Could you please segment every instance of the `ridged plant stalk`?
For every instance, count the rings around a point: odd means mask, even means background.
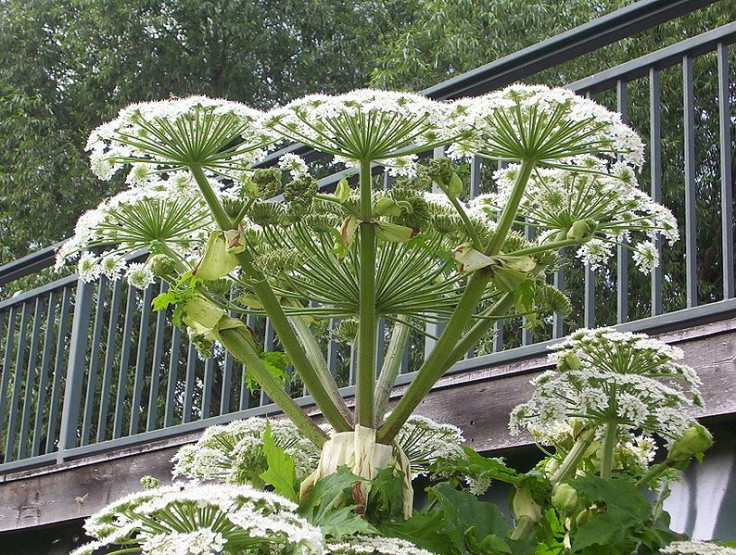
[[[252,257],[247,250],[235,255],[244,273],[254,281],[252,289],[268,315],[280,342],[317,406],[336,431],[347,431],[352,429],[351,425],[332,401],[324,385],[312,366],[293,329],[278,299],[266,279],[253,265]],[[218,226],[224,230],[232,229],[232,222],[211,187],[201,167],[194,165],[189,167],[207,203]],[[268,394],[281,409],[285,410],[274,395]]]
[[[391,335],[376,388],[375,411],[375,426],[379,426],[387,410],[391,392],[397,377],[400,369],[404,351],[409,335],[410,328],[405,324],[397,322],[394,326]]]
[[[302,345],[311,364],[332,401],[341,413],[346,421],[352,420],[352,414],[340,393],[336,382],[329,369],[320,347],[308,324],[302,316],[289,318],[293,328]]]
[[[324,431],[307,415],[283,388],[279,382],[271,375],[263,363],[251,340],[245,337],[243,330],[235,328],[220,331],[220,338],[225,348],[238,360],[247,366],[248,371],[259,384],[267,395],[275,402],[288,418],[298,426],[302,434],[320,448],[328,438]]]
[[[593,429],[584,429],[579,434],[573,446],[550,478],[551,485],[555,485],[567,481],[573,476],[580,462],[583,458],[594,440],[595,432]]]
[[[360,267],[359,298],[358,353],[356,387],[356,422],[365,427],[374,427],[374,395],[378,316],[376,306],[375,277],[376,267],[376,232],[375,225],[371,220],[373,215],[371,173],[371,161],[360,161],[360,208],[361,222],[359,228],[359,253]]]
[[[602,451],[600,477],[607,480],[611,478],[614,462],[614,451],[617,441],[618,424],[615,420],[607,422]]]
[[[481,300],[492,275],[486,267],[473,273],[460,299],[435,347],[420,368],[416,377],[380,431],[378,437],[380,442],[387,444],[393,440],[403,425],[432,387],[451,366],[461,358],[464,351],[460,351],[456,348],[462,340],[465,330],[472,320],[475,309]],[[491,256],[499,254],[515,218],[530,176],[535,166],[534,161],[523,161],[519,170],[509,202],[505,207],[495,231],[488,242],[484,254]],[[499,311],[503,310],[503,314],[493,314],[489,316],[501,316],[506,314],[511,306],[508,300],[498,306]]]

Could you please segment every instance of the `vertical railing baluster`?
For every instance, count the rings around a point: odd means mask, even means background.
[[[94,288],[93,284],[80,279],[77,282],[77,288],[70,342],[69,358],[67,368],[65,389],[61,420],[61,426],[59,438],[59,450],[57,458],[58,463],[63,462],[66,450],[76,447],[78,439],[80,408],[87,354],[89,329]]]
[[[156,424],[158,404],[158,400],[161,375],[161,366],[163,355],[163,349],[164,335],[166,324],[166,310],[159,310],[156,317],[153,358],[151,369],[151,381],[149,389],[148,407],[146,423],[146,431],[151,431],[156,428]],[[160,284],[159,293],[162,294],[168,290],[167,282],[162,280]]]
[[[214,364],[215,362],[214,357],[210,356],[205,362],[202,396],[201,415],[201,419],[205,419],[209,417],[211,412],[211,401],[214,376]]]
[[[684,125],[684,154],[685,176],[685,236],[686,258],[685,262],[686,276],[686,299],[688,309],[698,305],[697,277],[696,213],[696,190],[695,127],[693,73],[693,57],[686,55],[683,59],[683,103]]]
[[[552,337],[556,339],[564,336],[564,320],[562,316],[556,312],[552,315]],[[561,268],[553,273],[553,286],[564,293],[564,269]],[[562,257],[563,253],[561,250],[560,254]]]
[[[651,196],[654,202],[661,203],[662,199],[661,126],[660,77],[659,70],[652,68],[649,72],[650,128],[650,164]],[[652,271],[651,280],[651,316],[662,314],[663,278],[662,262]],[[661,237],[657,233],[654,243],[661,261],[662,257]]]
[[[481,157],[477,155],[474,155],[471,160],[470,165],[470,184],[469,199],[473,199],[481,194],[481,170],[482,172],[481,163]],[[466,354],[466,359],[475,356],[475,347],[471,347]]]
[[[28,363],[27,367],[23,408],[23,412],[20,429],[20,436],[18,452],[18,459],[26,458],[28,451],[28,440],[30,429],[31,412],[37,375],[38,349],[42,316],[45,308],[43,297],[39,296],[35,302]]]
[[[585,264],[584,275],[584,326],[587,328],[591,328],[595,327],[595,270],[591,268],[590,264]]]
[[[437,342],[435,338],[440,336],[444,328],[444,324],[437,322],[430,322],[425,324],[425,332],[434,337],[425,336],[424,343],[424,359],[427,358],[434,348]],[[433,152],[433,158],[435,159],[443,157],[445,153],[445,147],[436,147]],[[432,188],[432,192],[436,193],[440,193],[441,191],[437,184],[433,183]],[[435,319],[439,317],[437,314],[433,315]]]
[[[723,299],[734,298],[734,266],[733,215],[731,117],[731,96],[729,90],[729,69],[728,48],[725,43],[719,43],[717,47],[718,81],[720,163],[721,191],[721,217],[722,245]]]
[[[56,307],[58,300],[56,291],[52,291],[49,296],[46,318],[46,326],[44,334],[39,381],[37,392],[36,412],[35,417],[31,456],[35,457],[41,454],[41,440],[43,433],[43,417],[47,403],[47,389],[49,380],[51,349],[53,341],[53,334],[55,321]]]
[[[175,405],[176,387],[178,380],[179,359],[181,352],[181,347],[182,331],[177,327],[173,327],[172,334],[170,355],[165,403],[164,416],[164,427],[171,427],[173,423]]]
[[[153,285],[149,285],[143,292],[142,307],[140,321],[134,381],[133,386],[133,393],[131,401],[131,413],[129,427],[129,435],[137,435],[140,422],[142,395],[145,377],[147,348],[148,344],[148,330],[152,308],[151,304],[153,296]]]
[[[103,373],[103,377],[100,389],[100,399],[97,425],[96,442],[105,441],[107,433],[108,416],[113,379],[115,352],[115,346],[117,342],[118,318],[119,320],[122,297],[122,293],[123,281],[119,279],[114,282],[110,306],[110,311],[108,321],[108,330]]]
[[[25,353],[27,336],[26,332],[30,317],[30,302],[25,302],[23,306],[21,314],[21,322],[18,334],[18,344],[16,354],[16,359],[14,369],[14,381],[12,394],[9,405],[9,417],[6,432],[5,457],[4,461],[9,462],[12,458],[15,449],[15,442],[16,426],[18,418],[17,410],[22,382],[22,368],[24,364]]]
[[[495,335],[493,345],[493,352],[500,352],[504,350],[504,330],[506,326],[504,320],[498,320],[494,325],[494,331]],[[498,167],[499,170],[506,168],[509,165],[505,162],[499,160]]]
[[[623,244],[617,246],[617,319],[617,323],[623,323],[628,321],[628,277],[629,257],[628,248]],[[617,110],[620,114],[623,122],[628,124],[628,98],[627,85],[626,81],[618,80],[616,85],[617,101]]]
[[[125,414],[125,399],[127,391],[128,375],[133,328],[133,322],[137,304],[135,287],[129,284],[127,295],[123,329],[122,344],[121,348],[114,414],[113,429],[112,439],[116,439],[122,436]]]
[[[522,346],[527,346],[533,344],[534,342],[533,330],[527,327],[530,321],[526,318],[522,318]],[[526,240],[533,241],[535,234],[535,228],[529,225],[524,225],[524,233]]]
[[[97,400],[96,396],[97,378],[102,350],[99,348],[100,344],[104,319],[105,304],[104,300],[105,296],[105,292],[109,284],[108,279],[103,276],[98,283],[97,305],[96,305],[91,344],[91,351],[86,394],[85,405],[82,421],[82,429],[80,445],[87,445],[90,441],[92,418],[95,404]]]
[[[46,447],[46,453],[51,453],[54,449],[54,444],[57,439],[57,422],[59,414],[59,408],[61,396],[61,380],[64,375],[64,357],[67,346],[65,342],[69,323],[72,287],[65,287],[63,292],[60,310],[60,317],[56,347],[56,351],[53,372],[54,372],[52,386],[51,399],[49,412]]]
[[[0,382],[0,429],[4,429],[3,425],[6,420],[6,405],[8,397],[8,390],[10,383],[10,377],[12,370],[12,361],[15,343],[15,331],[17,315],[17,306],[13,305],[10,309],[8,320],[7,332],[5,344],[5,351],[3,359],[3,369],[2,378]],[[7,450],[5,455],[7,458]]]
[[[194,388],[198,355],[195,345],[189,340],[187,352],[187,359],[185,385],[182,422],[187,423],[191,421],[192,419]]]

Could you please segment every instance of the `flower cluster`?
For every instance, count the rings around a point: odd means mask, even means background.
[[[637,428],[648,434],[660,434],[670,443],[684,432],[694,421],[685,413],[692,402],[702,404],[699,391],[700,381],[692,368],[675,362],[683,357],[681,350],[641,334],[619,332],[611,328],[601,328],[594,330],[579,330],[564,341],[552,347],[556,351],[549,356],[558,366],[558,372],[549,371],[534,379],[535,390],[531,400],[516,407],[512,412],[510,426],[513,433],[519,433],[523,427],[543,441],[553,439],[560,425],[570,418],[580,419],[590,426],[600,428],[609,423],[618,424],[621,434]]]
[[[663,548],[659,552],[664,555],[736,555],[736,548],[719,545],[715,543],[700,541],[676,541]]]
[[[351,538],[348,542],[328,543],[326,553],[338,555],[432,555],[429,551],[419,548],[408,541],[396,538],[369,536],[360,536],[362,537]]]
[[[107,199],[81,216],[76,224],[74,236],[61,246],[57,254],[57,269],[83,251],[78,263],[79,276],[86,281],[92,281],[103,275],[113,280],[125,275],[131,285],[142,289],[153,281],[153,273],[148,265],[132,262],[136,255],[144,251],[164,253],[182,263],[199,252],[214,224],[203,199],[189,177],[178,173],[167,177],[155,175],[146,181]]]
[[[475,154],[513,162],[525,160],[545,165],[572,165],[577,157],[591,155],[617,156],[627,163],[639,166],[643,163],[643,145],[637,134],[621,121],[621,115],[566,89],[517,84],[479,97],[460,99],[453,104],[450,112],[451,126],[461,138],[449,151],[450,156],[460,157]]]
[[[428,418],[413,414],[407,421],[397,436],[396,441],[401,447],[410,462],[413,477],[428,473],[432,464],[441,459],[447,460],[460,459],[466,457],[461,447],[465,440],[460,429],[450,424],[440,424]]]
[[[540,243],[570,239],[585,242],[579,247],[578,256],[594,269],[603,265],[613,254],[612,245],[623,244],[634,251],[633,261],[643,273],[648,273],[659,264],[659,254],[653,243],[657,234],[661,233],[671,245],[679,236],[676,220],[667,208],[654,202],[650,197],[637,188],[635,174],[628,166],[618,163],[608,168],[604,162],[589,156],[580,159],[581,169],[541,168],[532,175],[525,190],[521,206],[525,224],[536,228]],[[516,164],[495,173],[498,189],[497,193],[479,196],[471,203],[471,212],[496,217],[509,201],[519,169]]]
[[[414,165],[414,152],[428,149],[449,139],[445,123],[446,106],[419,95],[397,92],[364,89],[337,96],[311,95],[294,101],[283,107],[271,110],[263,121],[263,125],[285,138],[333,155],[351,165],[360,160],[381,162],[401,174],[412,174]]]
[[[110,179],[123,163],[143,163],[155,169],[176,170],[195,163],[217,174],[238,178],[249,164],[264,155],[262,148],[272,140],[268,134],[256,124],[263,114],[240,103],[200,96],[134,104],[120,111],[117,118],[100,126],[91,133],[85,149],[90,152],[91,166],[96,175],[104,180]]]
[[[212,480],[216,479],[238,484],[248,483],[261,486],[260,474],[266,471],[267,463],[263,448],[263,438],[268,422],[270,424],[275,442],[293,458],[298,479],[302,479],[316,468],[321,453],[312,443],[301,435],[298,429],[291,421],[285,419],[269,420],[257,417],[253,417],[245,420],[238,420],[224,426],[214,426],[207,428],[197,443],[182,447],[174,457],[173,477],[184,476],[194,480]]]
[[[221,553],[224,547],[229,553],[256,547],[305,554],[322,554],[323,538],[321,532],[296,514],[296,504],[274,494],[256,490],[249,486],[215,485],[173,485],[131,494],[117,501],[85,521],[85,532],[98,540],[76,550],[73,555],[90,554],[101,548],[114,545],[139,545],[143,554],[170,555],[185,553],[199,555]]]

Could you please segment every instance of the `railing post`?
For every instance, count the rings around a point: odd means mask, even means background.
[[[86,282],[79,278],[77,284],[77,288],[69,349],[69,353],[63,406],[62,410],[57,459],[57,464],[64,461],[66,451],[77,446],[77,435],[84,378],[94,284],[90,282]]]

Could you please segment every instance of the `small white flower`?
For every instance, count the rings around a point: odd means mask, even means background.
[[[287,153],[282,156],[279,161],[279,168],[284,171],[288,171],[290,175],[294,179],[308,173],[308,167],[305,161],[298,155],[291,153]]]
[[[156,278],[150,268],[145,264],[139,263],[129,265],[126,275],[127,282],[131,286],[140,289],[144,289],[153,283]]]
[[[86,282],[91,282],[96,280],[101,275],[101,269],[98,258],[89,252],[85,252],[80,258],[78,265],[78,272],[81,279]]]

